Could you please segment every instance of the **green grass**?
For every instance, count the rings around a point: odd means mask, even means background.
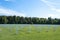
[[[23,27],[11,27],[13,28],[9,27],[0,27],[0,40],[60,40],[60,27],[58,27],[57,26],[56,31],[52,25],[49,29],[48,29],[47,25],[46,27],[35,27],[31,25],[29,28],[28,26],[26,27],[21,28]]]

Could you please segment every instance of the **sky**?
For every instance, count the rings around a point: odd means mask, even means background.
[[[13,15],[27,17],[37,17],[42,18],[40,17],[45,18],[51,17],[54,18],[60,18],[60,0],[0,0],[0,16],[4,15],[9,16],[13,16]]]

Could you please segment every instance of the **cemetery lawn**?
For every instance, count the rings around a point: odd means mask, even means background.
[[[24,28],[20,27],[11,27],[13,28],[9,27],[0,27],[0,40],[60,40],[60,27],[55,28],[51,26],[52,27],[47,28],[49,27],[36,27],[32,26],[30,27],[22,27]]]

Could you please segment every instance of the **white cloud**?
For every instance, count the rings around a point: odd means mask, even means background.
[[[7,1],[11,1],[9,0],[4,0]]]
[[[59,15],[60,12],[60,9],[57,9],[54,5],[58,3],[53,3],[46,0],[40,0],[45,3],[49,8],[50,9],[55,12],[57,13],[53,14],[48,14],[48,16],[50,16],[54,18],[58,17],[59,19],[60,15],[59,17],[60,13]]]
[[[54,8],[50,9],[56,12],[60,13],[60,9]]]
[[[12,16],[14,15],[19,16],[25,16],[23,17],[27,16],[23,13],[18,12],[13,10],[8,9],[0,8],[0,15]]]
[[[13,2],[17,0],[3,0],[9,2]]]
[[[56,15],[52,14],[48,14],[48,17],[56,18],[56,17],[60,18],[58,16],[60,15],[54,14]]]
[[[50,9],[54,11],[59,12],[60,10],[60,9],[57,9],[54,5],[57,3],[54,3],[44,0],[40,0],[42,1],[48,6],[49,6]],[[59,4],[57,4],[57,5],[58,5]]]
[[[51,8],[55,7],[52,5],[54,4],[56,4],[45,0],[40,0],[43,2],[48,6]]]

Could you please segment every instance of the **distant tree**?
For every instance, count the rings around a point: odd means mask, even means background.
[[[48,17],[48,23],[51,24],[52,22],[52,18],[50,17]]]
[[[7,24],[8,21],[6,16],[1,16],[0,19],[0,23],[5,24]]]
[[[33,17],[23,17],[17,16],[13,15],[15,16],[0,16],[0,24],[60,24],[60,19],[55,18],[55,19],[50,17],[49,16],[47,20],[47,18],[43,18]]]

